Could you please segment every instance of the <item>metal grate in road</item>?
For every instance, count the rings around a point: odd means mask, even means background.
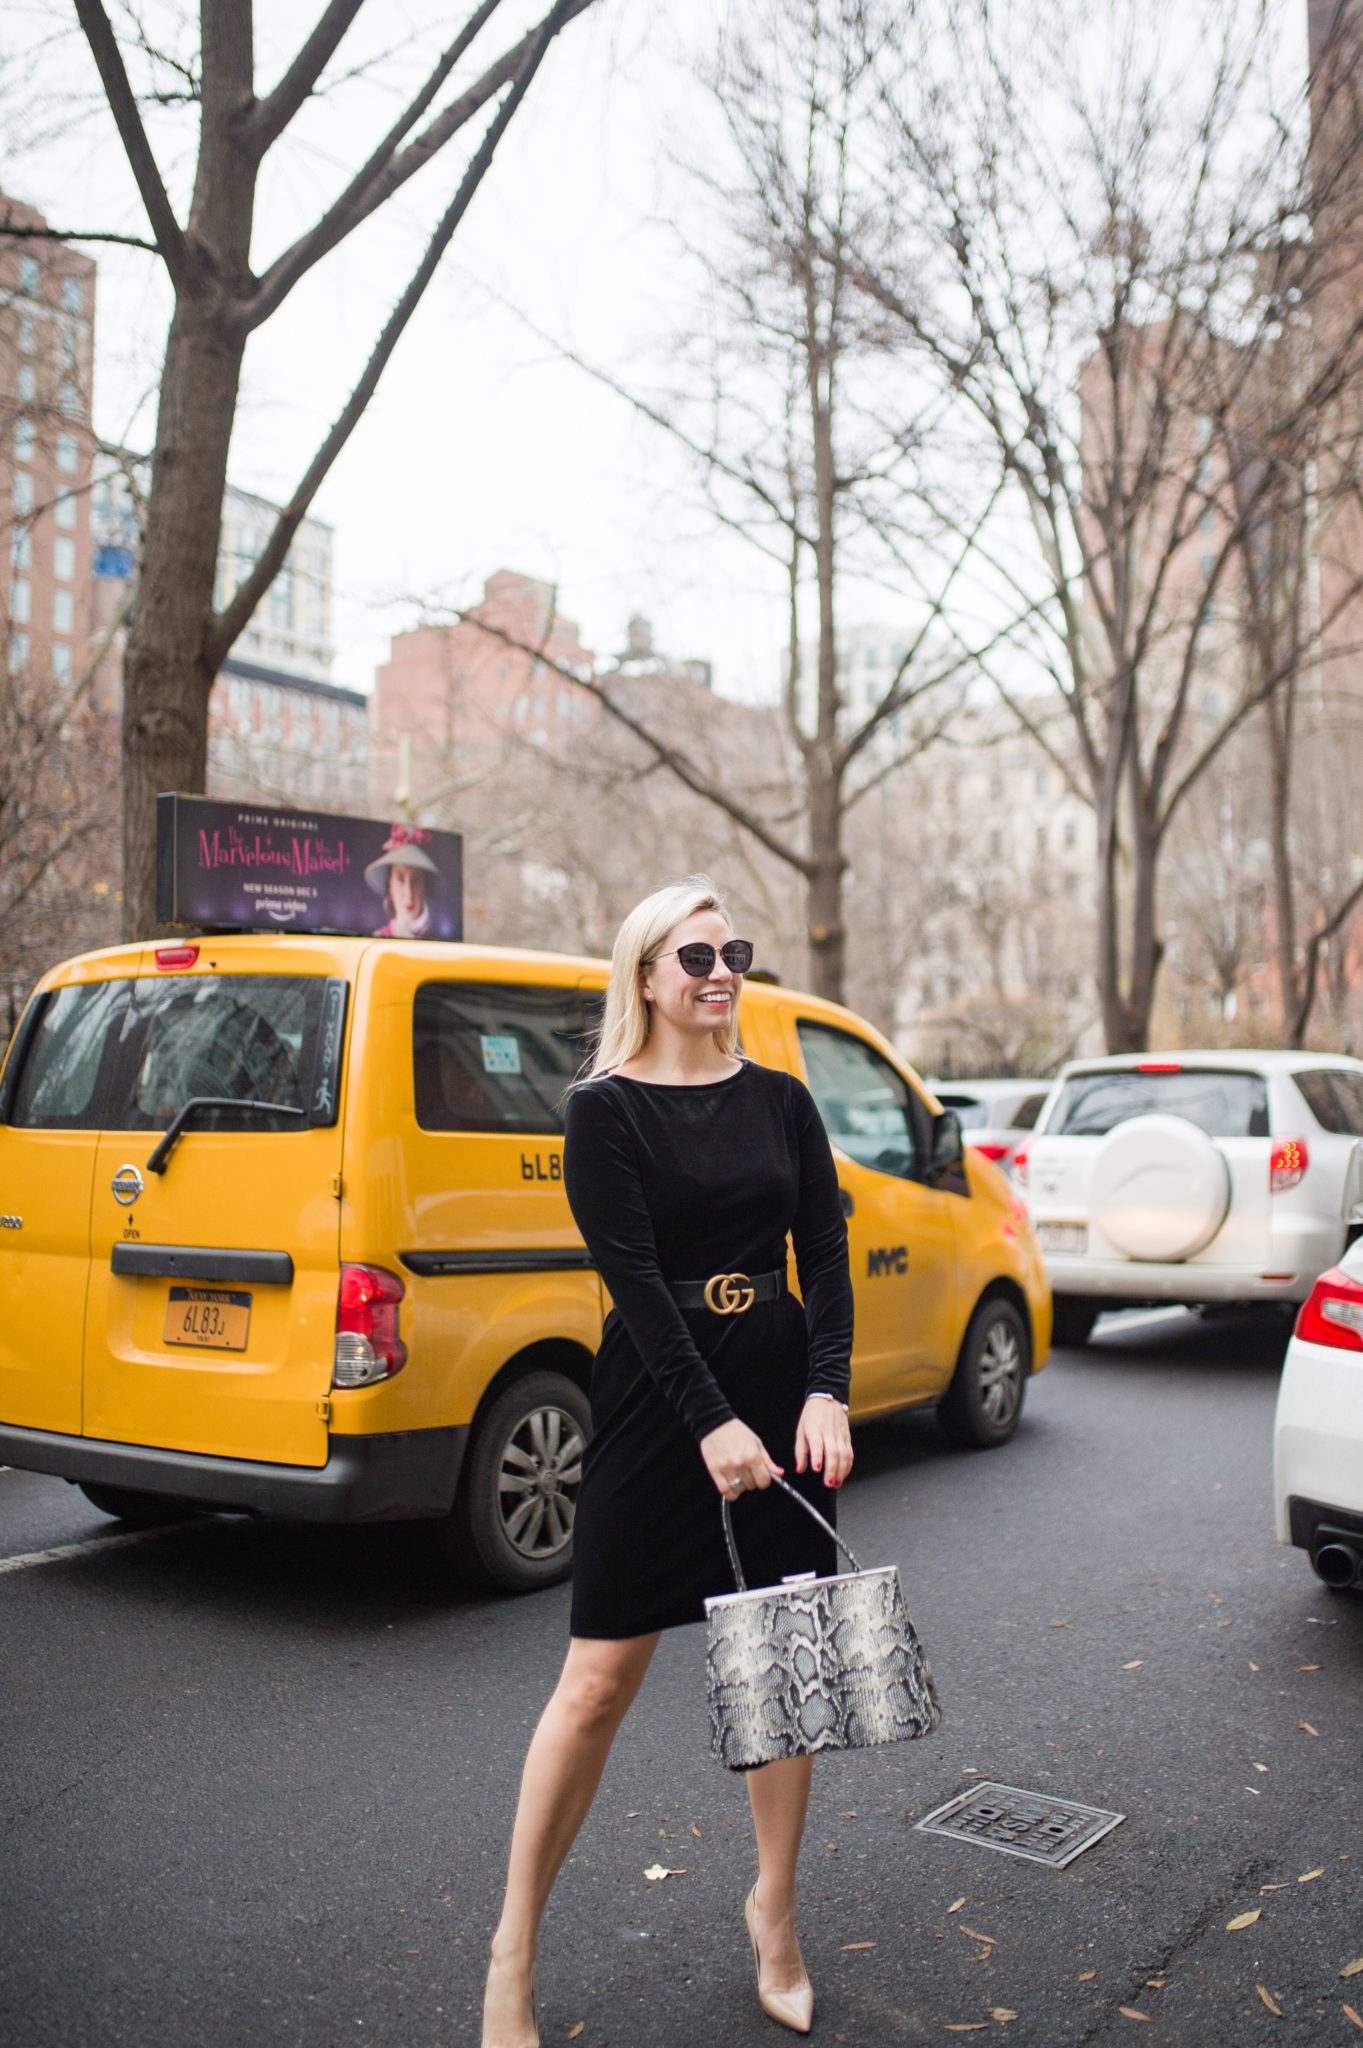
[[[1125,1820],[1121,1814],[992,1782],[982,1782],[943,1805],[918,1822],[915,1830],[967,1841],[1061,1869]]]

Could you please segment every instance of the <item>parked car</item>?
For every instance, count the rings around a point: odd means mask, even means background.
[[[164,1516],[167,1500],[320,1521],[428,1518],[452,1563],[506,1588],[545,1585],[568,1571],[591,1371],[607,1303],[563,1194],[561,1101],[585,1054],[609,970],[602,961],[450,943],[270,934],[131,946],[72,959],[45,977],[20,1023],[0,1083],[0,1463],[68,1477],[99,1507],[130,1520]],[[741,1017],[747,1054],[808,1081],[836,1150],[856,1294],[853,1418],[931,1405],[953,1438],[984,1447],[1006,1441],[1050,1342],[1050,1292],[1031,1230],[1003,1176],[963,1147],[958,1126],[867,1022],[841,1007],[773,985],[749,985]]]
[[[1363,1588],[1363,1243],[1355,1243],[1336,1266],[1321,1274],[1301,1309],[1284,1363],[1275,1418],[1274,1453],[1277,1526],[1280,1541],[1305,1549],[1318,1576],[1332,1589]]]
[[[1056,1342],[1085,1342],[1100,1310],[1136,1303],[1299,1303],[1309,1295],[1317,1272],[1337,1262],[1363,1216],[1363,1062],[1329,1054],[1217,1050],[1074,1061],[1063,1068],[1031,1138],[1014,1157],[1014,1179],[1025,1195],[1056,1296]]]
[[[1052,1084],[1042,1079],[986,1079],[967,1082],[928,1082],[942,1106],[956,1111],[966,1143],[1008,1173],[1018,1146],[1034,1126]]]

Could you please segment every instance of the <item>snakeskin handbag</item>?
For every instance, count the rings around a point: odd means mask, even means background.
[[[745,1769],[783,1758],[913,1739],[930,1733],[940,1724],[940,1708],[923,1649],[908,1613],[896,1566],[862,1571],[848,1546],[820,1513],[783,1479],[773,1478],[830,1535],[853,1569],[825,1579],[803,1574],[771,1587],[748,1589],[735,1544],[728,1500],[722,1502],[725,1537],[738,1591],[707,1598],[707,1676],[713,1750],[730,1769]]]

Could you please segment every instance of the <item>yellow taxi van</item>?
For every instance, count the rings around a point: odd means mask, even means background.
[[[69,960],[45,976],[19,1022],[0,1081],[0,1463],[68,1478],[99,1508],[133,1522],[217,1508],[323,1522],[428,1518],[442,1553],[465,1573],[512,1590],[548,1584],[568,1571],[592,1360],[607,1304],[563,1195],[561,1101],[586,1054],[608,972],[602,961],[449,942],[238,934],[108,950]],[[987,1447],[1007,1440],[1050,1341],[1051,1295],[1026,1215],[997,1168],[963,1148],[959,1126],[871,1026],[844,1008],[770,984],[749,982],[741,1006],[745,1052],[808,1082],[835,1146],[857,1299],[852,1418],[932,1405],[953,1440]]]

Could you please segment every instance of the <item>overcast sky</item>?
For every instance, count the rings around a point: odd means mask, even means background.
[[[683,13],[695,50],[733,11],[730,0],[693,0],[676,12],[645,0],[603,0],[554,47],[364,418],[314,507],[335,526],[337,680],[368,689],[390,632],[410,622],[421,597],[469,601],[490,571],[509,565],[558,584],[561,606],[600,653],[619,651],[630,611],[649,614],[665,651],[712,659],[721,688],[748,697],[772,689],[784,635],[780,574],[703,517],[693,475],[662,436],[533,337],[502,300],[588,357],[657,385],[676,311],[676,244],[666,218],[677,197],[667,153],[703,116],[674,20]],[[231,467],[233,482],[275,498],[286,496],[341,402],[452,185],[462,158],[442,156],[321,265],[250,347]],[[6,107],[0,183],[63,226],[147,231],[81,40],[60,0],[10,0],[0,87]],[[311,109],[271,157],[253,251],[258,267],[318,212],[385,126],[450,23],[450,11],[423,0],[372,0],[341,52],[348,64],[398,43],[390,58]],[[170,298],[155,258],[91,245],[100,267],[95,412],[100,435],[142,447],[154,438],[152,399]],[[266,86],[318,12],[302,0],[259,6],[258,80]],[[182,112],[153,125],[154,142],[177,199],[192,166],[193,120]],[[507,0],[486,51],[499,50],[533,9]]]

